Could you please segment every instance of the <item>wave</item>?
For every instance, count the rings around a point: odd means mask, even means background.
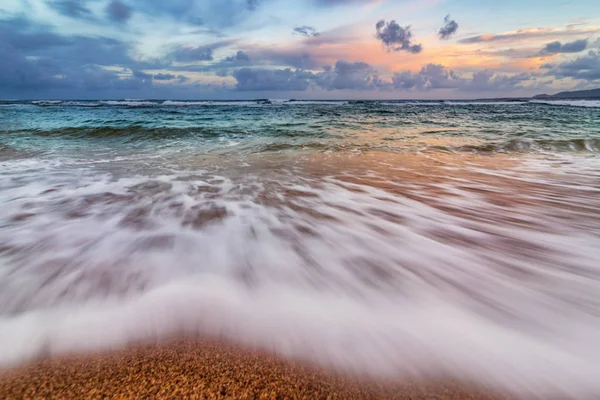
[[[290,100],[286,103],[288,104],[295,105],[337,105],[337,106],[341,105],[345,105],[352,104],[351,102],[347,101],[329,101],[307,100]]]
[[[118,106],[137,107],[157,106],[159,103],[152,101],[119,101],[110,100],[106,101],[100,101],[100,104],[111,106]]]
[[[340,101],[318,100],[280,100],[267,99],[263,100],[241,101],[207,101],[151,100],[115,100],[93,101],[73,101],[49,100],[32,101],[30,104],[41,106],[69,106],[92,107],[104,106],[139,107],[205,107],[234,106],[247,107],[256,106],[315,105],[333,105],[337,106],[346,105],[362,105],[405,106],[491,106],[524,105],[532,103],[545,103],[559,105],[569,105],[578,106],[569,102],[564,102],[570,104],[562,104],[563,102],[521,101],[382,101]],[[582,103],[581,107],[597,107],[600,102],[591,101],[588,103]]]
[[[591,108],[600,108],[600,100],[548,100],[510,101],[394,101],[338,101],[316,100],[282,100],[266,99],[264,100],[240,101],[201,101],[153,100],[119,100],[85,101],[42,100],[32,101],[28,104],[40,106],[65,106],[88,107],[108,106],[135,107],[185,107],[202,106],[206,107],[231,106],[239,106],[244,107],[259,106],[308,105],[363,105],[371,105],[394,106],[400,107],[407,106],[504,106],[536,104]],[[2,106],[9,106],[13,104],[5,102]]]
[[[503,140],[484,140],[477,144],[461,145],[453,145],[450,137],[446,145],[427,145],[417,144],[413,141],[403,141],[401,137],[393,141],[386,140],[367,143],[356,142],[343,137],[322,132],[311,132],[282,129],[262,129],[258,135],[241,128],[193,127],[148,127],[131,125],[122,127],[71,127],[48,130],[31,130],[5,131],[6,133],[19,135],[26,134],[43,137],[90,139],[119,139],[125,142],[136,142],[178,139],[192,143],[198,139],[235,139],[245,152],[256,153],[285,151],[348,152],[358,151],[363,152],[375,151],[412,153],[426,151],[432,151],[485,154],[490,153],[591,152],[600,152],[600,138],[590,137],[583,137],[564,139],[547,139],[523,138]],[[230,143],[216,141],[212,149],[216,151],[231,147]]]
[[[201,127],[189,128],[153,127],[131,126],[125,127],[72,127],[49,130],[28,130],[24,132],[38,136],[49,137],[93,138],[127,138],[131,140],[150,140],[161,139],[205,137],[216,137],[226,135],[247,135],[246,131],[242,130],[228,129],[206,128]]]
[[[525,101],[497,101],[491,100],[489,101],[408,101],[386,102],[381,102],[380,105],[391,106],[496,106],[519,105],[524,105],[529,103]]]
[[[586,108],[600,108],[600,100],[531,100],[530,103],[537,104],[542,104],[556,106],[581,107]]]
[[[470,145],[455,147],[442,147],[438,146],[434,148],[457,150],[461,152],[488,153],[503,153],[507,152],[514,153],[556,152],[600,152],[600,139],[594,138],[575,138],[573,139],[513,139],[501,142],[483,144],[479,145]]]
[[[254,106],[258,103],[254,101],[176,101],[168,100],[157,104],[157,105],[166,106],[184,107],[189,106]]]
[[[119,179],[75,170],[46,177],[46,171],[19,181],[0,173],[1,198],[3,206],[0,255],[6,268],[0,269],[0,365],[14,365],[38,356],[118,348],[138,340],[166,338],[176,334],[216,334],[244,344],[336,368],[387,377],[448,377],[532,393],[544,398],[581,397],[600,388],[597,376],[600,367],[598,302],[597,221],[598,197],[561,187],[574,179],[559,169],[532,188],[499,175],[483,181],[479,163],[473,179],[463,169],[458,178],[438,182],[438,168],[425,165],[403,175],[410,163],[399,169],[393,169],[394,179],[375,168],[356,175],[343,167],[327,177],[302,176],[304,168],[241,169],[214,168],[219,173],[196,171],[150,178],[140,176]],[[421,176],[436,177],[436,186]],[[496,166],[491,172],[511,174]]]
[[[435,101],[425,101],[421,102],[417,101],[399,101],[395,102],[384,102],[378,103],[385,106],[435,106],[439,106],[444,104],[443,102]]]
[[[38,100],[36,101],[32,101],[31,104],[43,106],[47,106],[60,105],[64,103],[64,101],[60,100]]]
[[[470,105],[477,106],[484,105],[493,106],[504,105],[502,106],[511,105],[524,105],[529,103],[526,101],[496,101],[490,100],[492,101],[448,101],[444,102],[444,105],[451,105],[472,106]]]
[[[59,105],[71,106],[90,107],[98,107],[102,105],[101,103],[97,102],[74,101],[73,101],[67,101]]]

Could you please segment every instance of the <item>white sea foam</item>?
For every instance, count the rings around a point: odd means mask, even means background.
[[[126,101],[128,100],[123,101],[109,100],[107,101],[100,101],[100,104],[112,106],[128,106],[132,107],[139,106],[155,106],[160,104],[152,101]]]
[[[62,104],[62,105],[69,106],[90,107],[97,107],[103,105],[99,102],[85,101],[67,101]]]
[[[347,101],[327,101],[305,100],[291,100],[287,102],[287,104],[298,105],[337,105],[335,106],[343,105],[347,105],[350,103]]]
[[[523,105],[529,103],[525,101],[447,101],[443,104],[450,105],[487,105],[491,106],[508,105]]]
[[[395,168],[398,177],[369,172],[360,179],[387,180],[383,188],[345,179],[342,172],[333,176],[317,177],[286,168],[265,171],[222,169],[217,172],[195,171],[155,177],[121,177],[83,169],[74,174],[49,166],[43,173],[19,163],[0,174],[0,199],[3,209],[0,241],[0,363],[11,366],[42,353],[56,354],[121,347],[139,339],[159,339],[181,332],[220,335],[245,344],[339,368],[391,377],[444,375],[531,394],[581,398],[600,391],[599,298],[600,289],[598,197],[577,188],[592,188],[599,164],[585,158],[587,169],[573,177],[578,160],[556,165],[551,176],[534,161],[523,170],[502,170],[470,167],[476,179],[446,171],[450,179],[429,182],[402,178],[406,165]],[[504,194],[522,207],[491,201],[497,193]],[[513,179],[513,185],[499,185],[502,179]]]
[[[437,106],[445,104],[443,102],[429,101],[421,101],[423,102],[415,101],[402,101],[400,102],[384,102],[380,103],[383,105],[390,106],[400,106],[398,107],[410,105],[411,106],[417,105],[428,106]]]
[[[423,106],[478,106],[484,105],[495,106],[518,105],[529,104],[526,102],[498,101],[442,101],[444,102],[436,101],[402,101],[400,102],[383,102],[380,104],[390,106],[405,106],[409,105],[412,106],[416,105]]]
[[[37,105],[45,106],[52,105],[59,105],[63,103],[63,101],[61,100],[40,100],[36,101],[32,101],[31,103]]]
[[[178,106],[182,107],[189,106],[250,106],[258,104],[254,101],[176,101],[168,100],[161,103],[161,105],[166,106]]]
[[[588,108],[600,108],[600,100],[530,100],[531,103],[552,105],[559,106],[581,107]]]

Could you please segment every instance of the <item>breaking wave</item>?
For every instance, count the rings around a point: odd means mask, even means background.
[[[531,100],[530,103],[537,104],[542,104],[556,106],[581,107],[586,108],[600,108],[600,100]]]
[[[210,164],[168,175],[119,177],[91,170],[26,169],[14,180],[15,169],[0,174],[2,217],[0,233],[0,362],[6,367],[40,355],[119,348],[135,341],[160,339],[181,333],[218,335],[244,344],[338,368],[387,377],[449,377],[542,396],[550,394],[579,398],[600,389],[597,378],[600,371],[599,268],[599,188],[593,171],[559,163],[552,176],[497,160],[486,165],[476,159],[462,166],[401,156],[372,163],[348,164],[345,157],[308,159],[304,162],[274,159],[242,164]]]

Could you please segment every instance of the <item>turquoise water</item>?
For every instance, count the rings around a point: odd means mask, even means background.
[[[212,335],[334,368],[390,378],[450,378],[543,398],[584,398],[600,393],[600,312],[600,108],[596,101],[534,102],[166,102],[162,101],[46,102],[2,102],[0,106],[0,366],[18,365],[37,356],[120,348],[138,340],[161,340],[177,334]]]
[[[523,102],[277,102],[270,104],[255,102],[220,102],[123,101],[89,102],[28,102],[16,103],[4,102],[0,108],[0,143],[17,149],[46,151],[55,150],[60,145],[65,156],[72,150],[89,152],[92,157],[98,149],[118,151],[120,144],[139,151],[146,149],[188,149],[209,154],[243,154],[273,151],[310,149],[320,151],[359,150],[376,150],[400,152],[426,151],[485,152],[596,151],[600,141],[600,108],[585,102],[571,102],[589,107],[579,107]]]

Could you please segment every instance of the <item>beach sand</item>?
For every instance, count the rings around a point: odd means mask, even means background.
[[[466,399],[499,399],[507,397],[489,395],[478,390],[469,390],[452,383],[407,383],[377,382],[364,378],[330,372],[304,363],[287,360],[260,352],[217,341],[192,339],[179,339],[156,344],[137,345],[124,350],[78,356],[74,355],[64,357],[39,360],[20,367],[0,372],[0,398],[5,399],[224,399]]]

